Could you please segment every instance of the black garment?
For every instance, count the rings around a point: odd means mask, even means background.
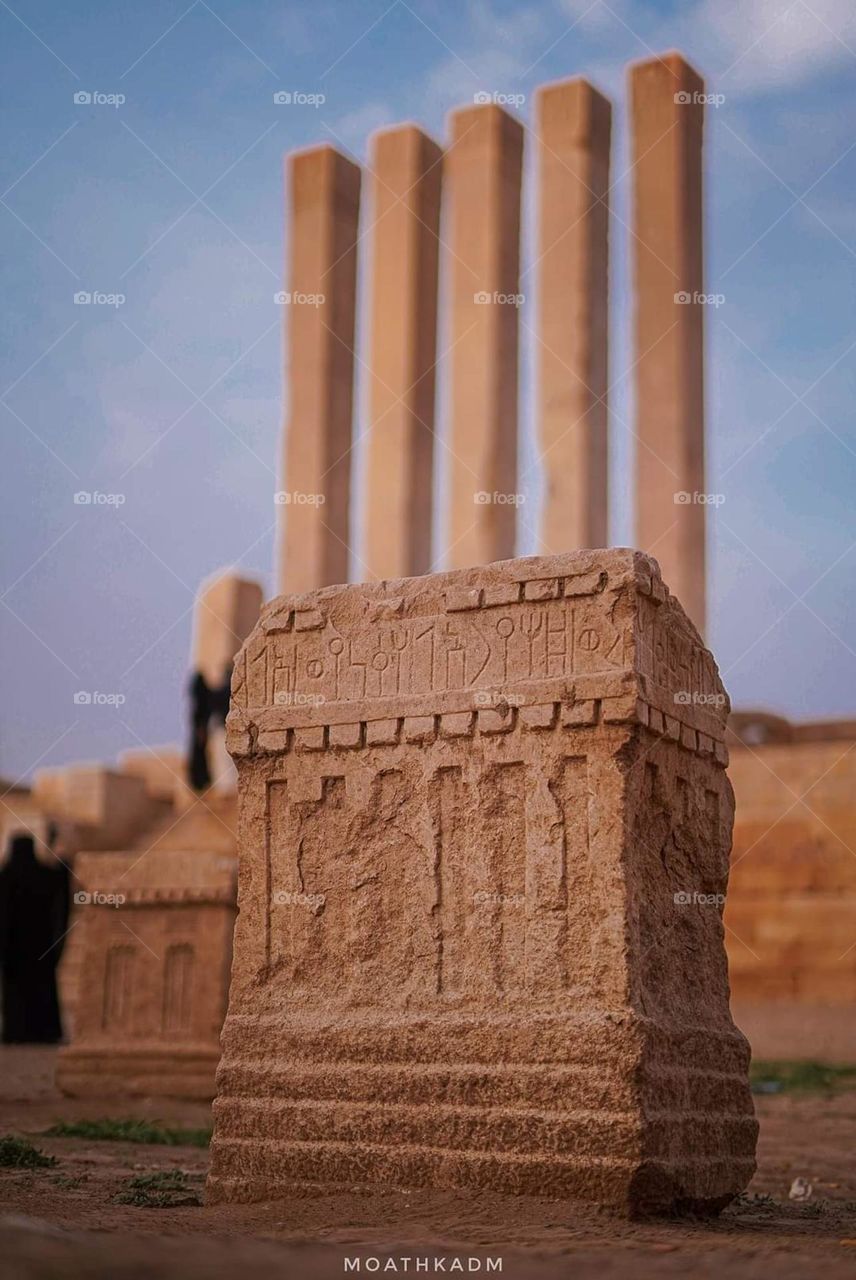
[[[212,688],[208,686],[202,673],[197,671],[190,682],[191,718],[191,743],[188,758],[188,770],[190,786],[200,792],[211,784],[211,777],[207,751],[209,727],[212,717],[224,724],[229,707],[231,673],[229,669],[220,685]]]
[[[55,1043],[63,1038],[55,972],[63,949],[63,940],[68,927],[70,882],[69,870],[61,861],[46,866],[36,858],[33,836],[19,834],[12,839],[10,856],[0,872],[0,961],[2,965],[3,1041],[7,1043]]]

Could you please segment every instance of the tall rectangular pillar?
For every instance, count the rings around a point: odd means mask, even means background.
[[[369,473],[366,561],[371,577],[381,579],[425,574],[431,566],[432,485],[440,203],[442,176],[442,148],[415,126],[405,125],[375,135],[370,169],[373,174],[373,259]]]
[[[464,567],[513,557],[516,533],[518,337],[520,204],[523,127],[500,107],[490,104],[461,110],[451,116],[451,145],[447,157],[447,177],[451,203],[448,239],[451,283],[451,506],[448,566]]]
[[[280,534],[279,586],[281,591],[300,592],[348,580],[350,489],[358,215],[361,169],[327,144],[290,156],[291,227],[288,292],[284,294],[288,324],[288,390],[290,409],[285,445],[285,480],[280,499],[283,524]]]
[[[608,210],[611,104],[583,79],[573,79],[543,88],[536,97],[536,128],[539,144],[539,239],[538,246],[539,338],[538,356],[540,437],[545,475],[545,493],[541,533],[542,548],[549,553],[607,545],[608,235]]]
[[[637,546],[658,558],[666,581],[700,631],[705,626],[705,567],[702,184],[703,80],[677,53],[635,65],[631,70],[634,219],[633,251],[636,301],[635,345]]]

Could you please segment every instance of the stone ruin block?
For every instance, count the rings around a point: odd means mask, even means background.
[[[56,1085],[72,1096],[145,1095],[210,1098],[214,1091],[214,1075],[219,1055],[219,1035],[226,1007],[235,905],[235,860],[224,853],[151,849],[147,851],[86,853],[77,858],[79,928],[82,932],[78,999],[73,1042],[59,1052]]]
[[[749,1047],[730,1017],[722,921],[733,813],[724,739],[728,703],[715,664],[650,558],[630,550],[612,550],[508,561],[464,571],[280,597],[268,605],[236,663],[227,735],[239,772],[239,906],[229,1007],[219,1070],[209,1195],[214,1202],[268,1199],[303,1189],[386,1185],[476,1188],[588,1200],[632,1214],[685,1207],[714,1212],[746,1186],[753,1172],[757,1128],[747,1079]]]

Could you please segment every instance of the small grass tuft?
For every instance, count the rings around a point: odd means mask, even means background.
[[[148,1208],[168,1208],[184,1206],[198,1206],[201,1202],[186,1173],[180,1170],[174,1170],[136,1176],[128,1180],[122,1191],[113,1197],[113,1203]]]
[[[135,1119],[101,1119],[57,1123],[46,1131],[46,1136],[78,1138],[100,1141],[114,1141],[173,1146],[190,1146],[204,1148],[210,1144],[211,1128],[189,1129],[170,1128],[159,1123]]]
[[[750,1078],[753,1091],[757,1094],[772,1094],[788,1092],[833,1092],[856,1086],[856,1065],[832,1065],[811,1061],[762,1061],[752,1061],[750,1069]]]
[[[40,1151],[27,1141],[7,1134],[7,1136],[0,1137],[0,1168],[30,1169],[51,1167],[57,1164],[55,1157],[49,1156]]]

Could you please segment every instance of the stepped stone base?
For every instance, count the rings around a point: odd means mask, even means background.
[[[633,1214],[671,1210],[718,1211],[752,1178],[757,1130],[747,1078],[749,1047],[730,1019],[722,919],[734,802],[724,770],[727,700],[711,657],[646,556],[620,550],[511,561],[457,573],[326,590],[271,602],[237,661],[228,731],[239,774],[239,908],[229,1009],[218,1076],[209,1199],[216,1201],[271,1199],[297,1189],[384,1185],[476,1188],[586,1200]]]

